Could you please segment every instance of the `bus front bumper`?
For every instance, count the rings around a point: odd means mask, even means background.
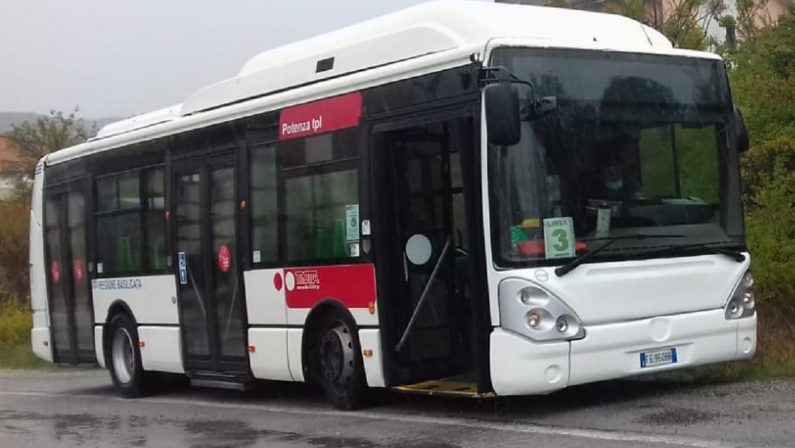
[[[538,343],[515,333],[496,328],[491,334],[491,374],[494,391],[499,395],[519,395],[551,392],[568,386],[718,362],[751,358],[756,351],[756,316],[734,320],[726,320],[724,309],[713,310],[650,318],[626,322],[586,326],[586,335],[583,339],[569,342]],[[651,367],[641,367],[641,354],[668,349],[676,349],[675,362]]]

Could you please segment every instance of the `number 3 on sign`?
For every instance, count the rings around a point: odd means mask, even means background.
[[[575,250],[573,226],[573,221],[571,217],[563,217],[559,218],[543,219],[546,259],[572,257],[575,255]]]

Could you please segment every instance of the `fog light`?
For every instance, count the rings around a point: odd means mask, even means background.
[[[530,328],[537,328],[541,321],[541,317],[539,313],[538,313],[534,311],[527,314],[527,323]]]
[[[564,333],[568,330],[569,326],[569,325],[565,317],[559,317],[556,323],[556,327],[559,332]]]
[[[743,279],[743,285],[747,288],[751,288],[754,284],[754,280],[751,272],[747,271],[744,276]]]
[[[743,312],[743,307],[736,300],[732,300],[729,304],[727,308],[727,310],[729,317],[733,318],[737,318],[741,316]]]
[[[755,307],[755,303],[754,296],[752,292],[749,291],[744,293],[743,298],[743,306],[747,309],[751,310]]]

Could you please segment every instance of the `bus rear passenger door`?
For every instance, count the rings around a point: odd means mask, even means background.
[[[231,154],[222,157],[204,158],[195,157],[174,163],[175,231],[178,294],[186,370],[196,372],[229,372],[248,376],[243,294],[237,246],[237,200],[235,159]],[[230,376],[229,381],[238,381]]]
[[[56,363],[67,363],[71,364],[96,362],[94,342],[93,310],[89,285],[89,266],[87,262],[86,188],[87,182],[81,181],[50,189],[45,196],[45,237],[47,272],[48,300],[53,358]]]

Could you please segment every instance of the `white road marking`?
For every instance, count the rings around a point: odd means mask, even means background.
[[[230,403],[200,400],[149,397],[135,400],[142,403],[165,404],[247,410],[309,416],[344,417],[418,424],[432,424],[448,426],[465,426],[471,428],[494,431],[569,437],[604,441],[641,443],[698,448],[728,448],[732,446],[718,441],[670,435],[651,435],[633,432],[575,428],[541,425],[529,423],[503,423],[461,418],[397,414],[387,412],[361,411],[348,412],[324,409],[307,409],[277,405]],[[98,397],[94,395],[13,391],[0,391],[0,396],[10,396],[48,398],[81,399],[96,401]],[[112,396],[102,398],[108,401],[130,401],[121,397]]]

